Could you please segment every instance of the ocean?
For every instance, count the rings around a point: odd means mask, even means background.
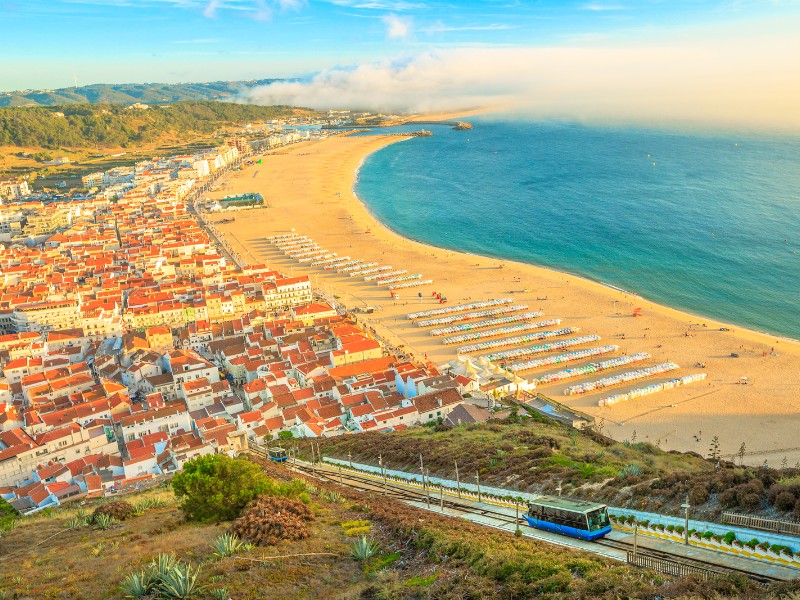
[[[697,134],[622,127],[599,127],[557,122],[509,122],[480,118],[471,120],[475,129],[458,131],[443,125],[425,125],[434,135],[393,144],[368,157],[360,171],[355,192],[379,220],[402,235],[440,247],[545,266],[623,288],[654,301],[700,315],[800,340],[800,138],[734,133]]]

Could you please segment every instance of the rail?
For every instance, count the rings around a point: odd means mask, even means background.
[[[406,481],[402,482],[388,478],[384,480],[379,474],[365,473],[337,464],[338,473],[328,464],[317,464],[290,465],[291,469],[355,488],[376,493],[381,492],[401,501],[418,503],[425,502],[431,507],[439,506],[443,512],[446,508],[457,513],[470,514],[488,517],[496,521],[517,527],[520,522],[519,518],[499,511],[495,507],[509,508],[508,504],[497,498],[482,498],[483,505],[474,506],[462,501],[476,500],[476,494],[469,493],[462,489],[462,498],[457,499],[452,497],[453,490],[433,484],[425,486],[420,482]],[[711,576],[732,573],[743,575],[761,585],[766,585],[773,581],[780,581],[778,577],[755,573],[738,568],[704,561],[700,559],[683,559],[660,550],[650,549],[640,549],[634,554],[630,542],[605,538],[596,542],[597,546],[604,546],[624,551],[628,564],[658,571],[672,576],[698,575],[706,579]],[[250,443],[250,450],[266,458],[266,447]],[[559,541],[549,540],[558,545]]]
[[[636,566],[646,568],[670,575],[680,577],[692,575],[698,575],[705,580],[715,571],[673,560],[667,559],[629,550],[627,553],[627,563]]]
[[[723,512],[723,523],[772,532],[796,535],[800,535],[800,522],[793,522],[767,518],[737,513]]]

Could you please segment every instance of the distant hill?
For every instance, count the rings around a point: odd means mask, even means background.
[[[285,106],[261,106],[209,101],[184,101],[166,105],[154,105],[144,110],[111,104],[89,104],[48,107],[0,107],[0,146],[38,147],[43,148],[127,147],[155,141],[168,134],[176,141],[190,135],[214,133],[220,127],[252,121],[268,120],[313,113],[313,111]]]
[[[49,106],[82,103],[103,104],[131,104],[135,103],[154,104],[165,104],[190,100],[209,100],[222,101],[229,100],[244,90],[257,86],[272,83],[279,79],[260,79],[244,81],[223,81],[200,83],[188,83],[168,84],[164,83],[98,84],[49,90],[50,89],[0,92],[0,107],[33,106]]]

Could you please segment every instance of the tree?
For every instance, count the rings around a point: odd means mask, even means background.
[[[292,439],[294,437],[292,432],[287,430],[288,431],[283,431],[279,432],[278,437],[283,440],[287,440]]]
[[[19,514],[17,510],[9,503],[4,499],[0,497],[0,533],[7,529],[11,529],[16,518]]]
[[[746,453],[746,446],[745,442],[742,442],[742,443],[737,454],[739,457],[740,461],[740,465],[743,464],[743,459]]]
[[[198,457],[186,462],[182,471],[174,476],[172,484],[176,497],[182,500],[180,506],[187,520],[204,521],[222,521],[236,519],[248,503],[261,495],[279,493],[279,487],[274,481],[267,477],[259,466],[247,460],[231,458],[223,454],[215,454]]]
[[[710,452],[709,450],[709,455],[711,459],[715,460],[719,459],[719,440],[718,436],[714,436],[711,441]]]

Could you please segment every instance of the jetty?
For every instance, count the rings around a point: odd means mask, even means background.
[[[415,120],[407,122],[410,124],[411,123],[423,125],[446,125],[450,126],[456,130],[469,130],[473,129],[473,125],[470,123],[462,121],[433,121]]]

